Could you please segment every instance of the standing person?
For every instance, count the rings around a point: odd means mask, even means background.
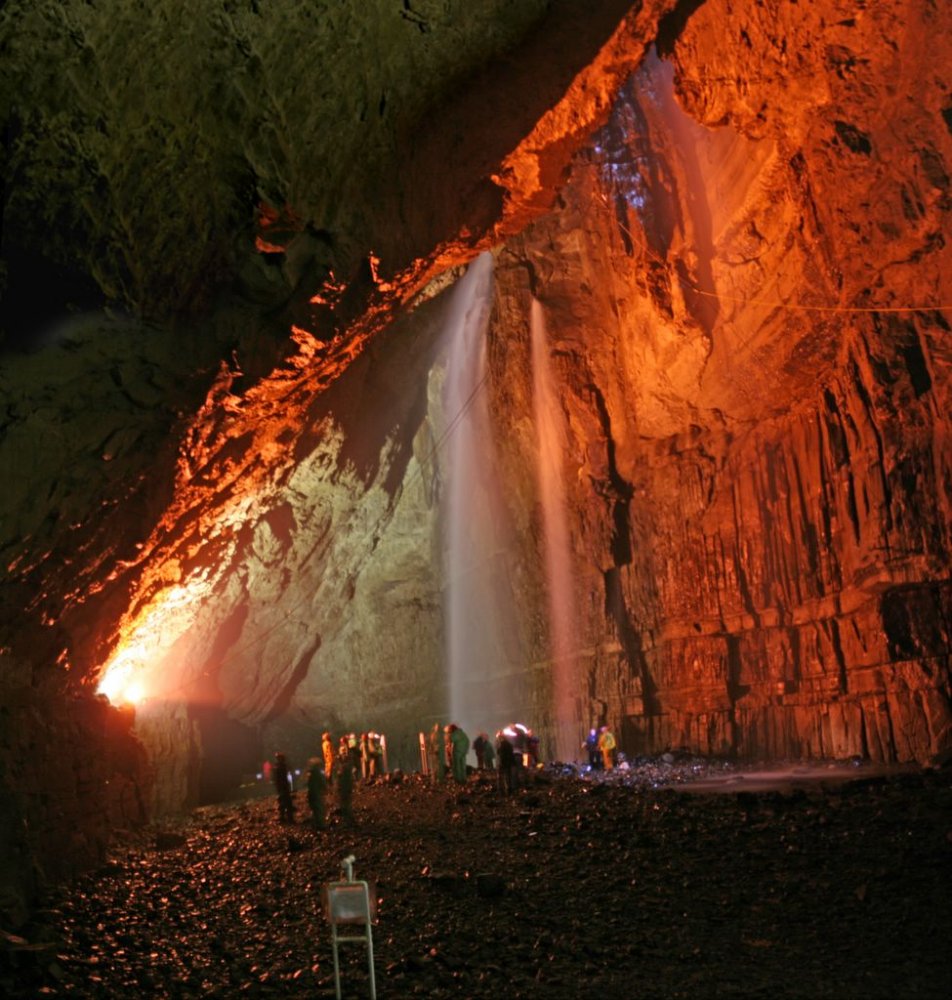
[[[333,773],[335,759],[334,746],[329,732],[322,733],[322,753],[325,776],[329,782]]]
[[[365,732],[360,734],[359,742],[360,769],[362,778],[365,780],[370,776],[370,754],[369,735]]]
[[[500,731],[497,735],[497,749],[499,761],[499,772],[498,781],[500,791],[507,795],[511,794],[513,789],[513,775],[515,760],[515,751],[512,744],[501,731]]]
[[[472,745],[476,756],[477,766],[477,770],[483,770],[485,766],[485,748],[488,742],[486,734],[480,732],[474,740]]]
[[[587,752],[588,760],[590,769],[595,770],[599,768],[601,763],[598,745],[598,733],[596,729],[592,727],[583,745],[583,749]]]
[[[328,781],[325,773],[323,759],[315,757],[309,761],[309,767],[307,789],[308,804],[311,810],[312,818],[312,824],[315,829],[325,829],[326,825],[325,812],[325,804]]]
[[[360,774],[361,768],[361,758],[359,742],[356,733],[348,733],[346,737],[346,742],[347,750],[352,767],[354,771],[355,777]]]
[[[374,779],[383,772],[382,763],[382,756],[381,739],[380,735],[375,732],[371,732],[367,734],[368,763],[368,777]]]
[[[443,739],[444,737],[443,748],[443,754],[445,765],[445,769],[448,774],[452,774],[452,740],[451,738],[454,724],[447,724],[444,728]]]
[[[492,741],[489,739],[487,734],[482,734],[485,738],[485,743],[483,752],[485,768],[490,771],[494,770],[495,764],[495,752]]]
[[[526,738],[526,753],[525,757],[527,766],[535,768],[539,763],[539,747],[540,743],[539,738],[536,734],[529,732]]]
[[[352,803],[355,780],[355,773],[354,766],[349,754],[343,754],[339,760],[335,780],[339,809],[343,823],[349,826],[353,826],[355,822]]]
[[[445,757],[443,731],[438,721],[433,727],[429,735],[427,749],[432,783],[442,783],[445,777]]]
[[[285,755],[281,752],[276,752],[274,765],[272,769],[272,777],[278,799],[279,821],[283,823],[294,823],[294,806],[291,792],[290,779],[290,772]]]
[[[613,733],[607,725],[601,727],[598,739],[598,744],[602,757],[604,769],[609,772],[614,766],[614,754],[616,747],[616,741]]]
[[[466,758],[470,744],[468,736],[458,725],[454,724],[450,726],[450,740],[453,779],[459,784],[463,784],[467,781],[466,766]]]

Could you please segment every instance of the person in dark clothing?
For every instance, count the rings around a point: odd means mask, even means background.
[[[486,738],[483,751],[485,768],[490,771],[494,770],[495,764],[495,752],[492,741],[484,734],[483,734]]]
[[[355,822],[352,803],[355,780],[355,774],[353,764],[349,754],[340,758],[335,779],[338,803],[342,822],[348,826],[353,826]]]
[[[592,770],[600,769],[601,765],[601,755],[598,746],[598,731],[592,727],[583,747],[587,751],[589,765]]]
[[[328,781],[324,771],[323,759],[315,757],[309,761],[309,768],[307,790],[308,803],[312,814],[312,824],[315,829],[324,829],[326,825],[325,814],[325,806]]]
[[[439,784],[445,780],[446,772],[446,758],[443,728],[439,723],[435,723],[430,733],[428,745],[432,782]]]
[[[452,774],[455,781],[460,784],[465,784],[467,779],[466,766],[466,757],[470,744],[469,736],[457,725],[453,723],[450,727],[450,745]]]
[[[485,766],[485,748],[488,742],[486,734],[480,732],[474,740],[472,745],[476,758],[478,770],[483,770]]]
[[[501,731],[497,736],[497,753],[499,761],[499,790],[505,794],[511,794],[513,789],[513,774],[515,762],[515,750],[511,743]]]
[[[294,805],[291,792],[290,773],[285,755],[277,751],[272,772],[272,779],[274,783],[278,799],[279,821],[283,823],[294,823]]]

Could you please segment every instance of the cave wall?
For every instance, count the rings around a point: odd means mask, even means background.
[[[246,729],[249,748],[308,756],[323,726],[388,729],[399,762],[413,766],[415,730],[445,712],[440,491],[448,471],[437,443],[454,418],[442,405],[441,313],[457,266],[492,245],[496,277],[487,384],[513,541],[500,559],[521,624],[485,681],[518,670],[526,683],[515,708],[554,741],[552,637],[542,567],[542,517],[534,471],[529,316],[533,296],[544,312],[563,411],[575,592],[572,703],[577,728],[609,721],[629,753],[682,744],[709,752],[926,761],[949,748],[949,179],[952,85],[947,76],[948,11],[934,3],[691,2],[675,4],[499,5],[466,14],[458,4],[346,5],[304,31],[305,5],[241,5],[224,24],[198,17],[174,60],[154,60],[168,26],[156,6],[138,47],[102,59],[98,7],[48,2],[16,26],[17,3],[3,9],[5,120],[16,142],[5,150],[4,251],[11,290],[49,285],[53,266],[69,268],[129,309],[68,328],[24,333],[31,355],[4,356],[3,462],[6,477],[0,650],[5,675],[30,662],[29,719],[64,727],[105,661],[136,646],[161,702],[140,713],[136,733],[153,758],[120,781],[114,822],[197,802],[215,712]],[[126,722],[99,699],[103,732],[77,724],[74,758],[94,760],[94,777],[73,775],[63,801],[109,801]],[[116,80],[134,62],[138,98],[171,71],[195,82],[184,108],[118,100]],[[14,813],[51,832],[37,858],[82,808],[35,794]],[[6,743],[8,788],[32,745],[33,723]],[[65,72],[30,75],[36,53],[52,43]],[[204,96],[223,73],[229,116]],[[84,856],[100,854],[105,832],[93,823]],[[310,74],[326,48],[340,73]],[[364,59],[369,35],[394,58]],[[426,86],[407,70],[425,55]],[[375,155],[357,156],[369,129]],[[29,855],[37,843],[8,834]]]
[[[164,0],[148,5],[122,0],[104,6],[71,0],[13,1],[0,14],[7,192],[4,201],[6,261],[16,279],[30,279],[20,268],[19,253],[29,250],[34,271],[37,258],[92,279],[106,300],[124,303],[141,315],[169,320],[212,298],[238,267],[254,268],[248,245],[255,238],[283,248],[296,238],[294,277],[310,281],[312,293],[331,267],[345,278],[376,239],[376,179],[391,170],[426,115],[488,61],[505,56],[544,15],[546,4],[533,0],[518,4],[417,2],[205,2],[183,17],[179,4]]]
[[[514,442],[513,402],[529,380],[525,348],[514,365],[512,340],[524,339],[530,295],[540,299],[550,324],[569,436],[579,608],[576,691],[587,722],[611,721],[629,753],[682,745],[707,752],[780,757],[861,755],[881,760],[930,760],[950,745],[948,343],[948,299],[949,127],[943,109],[950,93],[935,61],[909,79],[939,14],[930,8],[918,24],[904,18],[902,5],[807,27],[793,6],[754,7],[744,16],[708,2],[688,20],[673,50],[673,70],[652,55],[630,81],[609,124],[574,162],[557,211],[507,243],[497,331],[500,440]],[[778,46],[797,60],[794,87],[771,57]],[[533,460],[524,445],[509,468]]]
[[[50,884],[67,877],[78,869],[103,860],[118,833],[140,827],[148,817],[152,771],[141,744],[132,731],[134,716],[130,710],[117,712],[103,698],[69,689],[62,676],[0,655],[0,899],[0,909],[5,927],[19,927],[29,915],[29,908]]]
[[[572,707],[577,733],[605,720],[617,728],[630,754],[676,746],[754,758],[847,757],[928,762],[950,748],[949,591],[948,323],[945,317],[949,131],[942,111],[948,92],[938,79],[913,114],[888,69],[902,4],[885,20],[813,26],[798,55],[811,86],[787,87],[747,56],[745,100],[762,87],[755,117],[720,94],[714,121],[689,85],[706,66],[723,10],[707,4],[690,16],[665,60],[653,52],[625,85],[608,123],[574,158],[554,209],[496,251],[490,394],[508,522],[515,528],[506,573],[522,627],[513,648],[491,663],[472,697],[490,700],[498,672],[521,663],[525,684],[511,710],[533,720],[554,754],[558,736],[552,705],[552,623],[547,621],[541,509],[537,483],[528,317],[533,297],[543,305],[563,404],[575,595]],[[373,658],[376,618],[351,604],[346,650],[355,663]],[[442,564],[438,518],[431,510],[417,541],[430,547],[434,581]],[[328,641],[298,690],[307,692],[338,653]],[[899,62],[918,58],[922,32],[904,27]],[[761,22],[759,9],[732,29],[740,50]],[[419,624],[390,615],[388,634]],[[443,691],[434,688],[428,718],[445,706]],[[439,663],[444,655],[435,630],[429,644]],[[436,454],[442,481],[449,475],[446,454]],[[390,574],[385,549],[375,574]],[[770,29],[782,33],[788,7]],[[402,684],[415,676],[404,663]]]
[[[380,654],[420,663],[401,723],[423,712],[436,664],[437,602],[415,534],[429,499],[407,501],[393,521],[408,528],[406,540],[375,538],[374,518],[389,520],[415,432],[372,431],[377,452],[392,438],[380,478],[366,456],[349,456],[335,418],[314,403],[387,322],[390,311],[475,248],[501,220],[547,194],[539,179],[565,160],[558,144],[584,135],[672,0],[657,0],[630,12],[624,0],[586,11],[569,4],[350,3],[206,4],[183,20],[174,4],[5,3],[0,13],[3,227],[0,242],[0,460],[5,484],[0,521],[0,669],[17,693],[0,734],[4,820],[3,917],[15,928],[39,886],[102,857],[111,831],[197,802],[205,792],[201,756],[232,742],[238,759],[287,737],[307,742],[315,725],[354,719],[381,669]],[[139,712],[132,737],[127,714],[92,693],[109,653],[154,604],[177,623],[146,615],[149,667],[172,678],[174,699]],[[402,608],[419,627],[347,653],[345,609],[352,598],[387,627],[387,606]],[[326,572],[325,555],[347,550],[347,525],[394,555],[376,587],[370,568],[358,593],[348,565]],[[291,705],[290,699],[324,633],[343,638],[328,645],[328,672],[358,681]],[[314,619],[295,622],[277,643],[259,637],[286,625],[286,610],[314,611],[299,595],[310,586],[320,591]],[[289,541],[288,494],[304,515],[300,537]],[[402,562],[408,586],[393,588],[393,564]],[[516,150],[502,178],[488,176]],[[440,120],[454,120],[459,128],[441,134]],[[187,606],[193,585],[202,607]]]
[[[427,23],[387,8],[384,31],[365,6],[316,23],[303,35],[312,54],[348,35],[336,58],[363,53],[367,32],[385,37],[388,58],[375,67],[396,85],[389,94],[376,181],[352,171],[354,144],[332,122],[343,77],[315,103],[307,89],[271,133],[304,163],[345,164],[362,214],[368,190],[380,194],[371,235],[346,214],[347,197],[319,200],[332,213],[324,218],[293,184],[262,167],[251,204],[239,205],[229,148],[244,148],[245,115],[184,114],[180,122],[165,103],[97,105],[115,75],[130,74],[130,101],[174,70],[193,80],[196,94],[225,70],[240,82],[252,68],[269,101],[280,96],[274,77],[285,71],[281,9],[237,11],[220,26],[203,18],[190,25],[172,64],[161,58],[168,27],[157,8],[133,51],[116,53],[116,65],[97,56],[97,38],[122,34],[87,5],[50,3],[19,21],[5,10],[2,27],[13,58],[5,65],[12,136],[4,235],[6,263],[18,265],[23,244],[88,272],[138,316],[103,323],[95,316],[26,340],[31,356],[7,355],[3,372],[24,403],[7,413],[4,459],[15,475],[26,472],[2,546],[12,573],[3,580],[3,641],[10,649],[91,686],[111,655],[128,664],[133,645],[164,693],[232,713],[243,725],[271,728],[272,716],[296,713],[312,727],[315,713],[289,701],[320,647],[323,669],[347,679],[360,650],[345,653],[349,602],[375,589],[357,590],[350,565],[359,546],[347,538],[374,504],[387,518],[408,443],[406,431],[373,433],[402,441],[378,478],[376,453],[352,463],[342,443],[362,417],[346,394],[362,392],[359,367],[334,398],[333,388],[401,304],[498,228],[513,227],[550,194],[547,184],[571,148],[604,112],[617,81],[638,61],[666,1],[632,8],[619,1],[587,13],[569,5],[522,7],[507,20],[484,10],[470,16],[441,7]],[[164,256],[184,236],[176,229],[201,177],[215,189],[196,223],[227,231],[239,247],[235,261],[222,249],[208,269],[182,256],[203,294],[183,296]],[[437,671],[438,602],[429,593],[406,604],[419,609],[420,627],[396,640],[424,664],[424,678]],[[130,418],[117,453],[77,431],[83,375],[95,372],[97,397],[87,413],[90,436],[98,435],[97,417],[114,409]],[[99,273],[117,253],[133,253],[158,279],[143,297]],[[108,195],[101,203],[75,197],[70,151],[89,152]],[[180,186],[158,184],[180,145],[204,148],[208,170],[183,174]],[[125,129],[140,124],[136,141],[156,143],[156,169],[135,174],[124,160]],[[140,384],[108,362],[111,337],[134,357],[137,337],[147,358]],[[68,72],[25,83],[35,51],[61,59]],[[55,495],[64,467],[78,470],[65,507],[47,509],[34,498]],[[338,718],[331,703],[351,698],[348,685],[326,689],[320,701],[322,721]],[[102,247],[100,225],[120,218],[119,247]],[[77,373],[67,392],[42,374],[60,368]],[[305,621],[296,614],[311,587],[320,613]],[[422,115],[420,101],[439,92],[446,113]],[[69,226],[57,223],[64,199],[81,213]],[[52,182],[61,155],[70,167],[63,190]],[[189,775],[187,760],[170,761],[162,773]],[[139,406],[165,384],[170,402]],[[30,443],[39,428],[50,448],[33,453]],[[514,90],[524,99],[501,114],[501,101]],[[107,461],[105,482],[82,471]],[[458,124],[445,134],[433,124],[444,116]],[[35,410],[29,400],[48,397],[49,409]],[[226,45],[203,46],[220,29]],[[167,317],[169,287],[174,293],[176,315]],[[127,183],[112,186],[110,163]],[[374,664],[373,647],[358,659]],[[417,552],[406,560],[422,572]],[[410,156],[403,171],[392,160]]]

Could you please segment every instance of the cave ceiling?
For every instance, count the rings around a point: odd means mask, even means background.
[[[418,293],[428,278],[466,260],[551,199],[551,180],[609,105],[620,81],[637,63],[667,2],[635,7],[614,1],[582,14],[569,4],[341,3],[203,4],[185,25],[171,17],[171,5],[122,4],[115,10],[84,3],[11,4],[3,12],[7,190],[4,208],[5,338],[26,353],[7,351],[8,452],[19,474],[4,554],[12,572],[7,612],[25,603],[33,619],[49,622],[107,589],[119,608],[127,599],[126,570],[150,562],[143,549],[181,543],[186,522],[207,542],[224,504],[239,506],[226,520],[241,522],[241,497],[290,474],[303,412],[349,363],[397,305]],[[95,336],[77,329],[76,307],[104,301],[110,306]],[[64,562],[73,569],[67,591],[49,582]],[[159,556],[159,587],[182,557]],[[51,300],[64,307],[55,320],[34,321]],[[87,522],[97,507],[113,529]],[[148,534],[162,512],[167,529]],[[49,396],[56,415],[36,398]]]
[[[491,407],[506,439],[497,460],[508,489],[494,547],[515,554],[501,573],[531,611],[499,637],[499,661],[542,661],[541,586],[530,569],[540,518],[528,475],[527,334],[531,299],[545,309],[563,393],[579,573],[580,660],[599,704],[628,717],[650,713],[655,689],[678,691],[690,670],[716,693],[686,713],[711,733],[736,728],[746,662],[735,637],[778,625],[756,657],[784,664],[757,683],[796,692],[808,662],[819,690],[849,694],[841,616],[882,588],[948,582],[950,464],[940,414],[948,414],[949,234],[952,86],[941,50],[952,26],[945,5],[922,2],[614,2],[207,2],[182,20],[168,3],[13,2],[0,11],[5,126],[3,431],[2,644],[11,656],[92,680],[104,662],[166,685],[165,695],[208,700],[249,725],[290,714],[308,723],[364,717],[375,694],[404,722],[425,710],[420,688],[436,686],[442,582],[434,530],[442,473],[437,448],[455,417],[441,408],[441,331],[450,282],[482,251],[493,252],[497,280],[490,334]],[[932,749],[947,738],[947,682],[923,697]],[[764,523],[742,523],[747,500]],[[646,538],[668,559],[638,550]]]

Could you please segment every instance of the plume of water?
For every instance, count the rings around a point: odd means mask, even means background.
[[[530,316],[531,353],[533,372],[533,401],[536,435],[537,482],[542,512],[552,668],[552,727],[556,755],[561,759],[573,759],[580,742],[575,708],[573,657],[575,642],[575,613],[572,580],[571,547],[563,473],[562,457],[565,451],[564,417],[555,386],[547,342],[544,315],[541,304],[533,298]]]
[[[441,514],[444,528],[444,622],[448,672],[448,719],[462,726],[471,738],[479,731],[493,732],[510,720],[515,709],[517,672],[511,668],[514,630],[513,599],[507,573],[504,507],[501,501],[486,388],[487,376],[486,339],[492,302],[493,260],[486,252],[476,259],[452,291],[446,333],[447,354],[443,401],[446,424],[444,465],[447,479]]]

